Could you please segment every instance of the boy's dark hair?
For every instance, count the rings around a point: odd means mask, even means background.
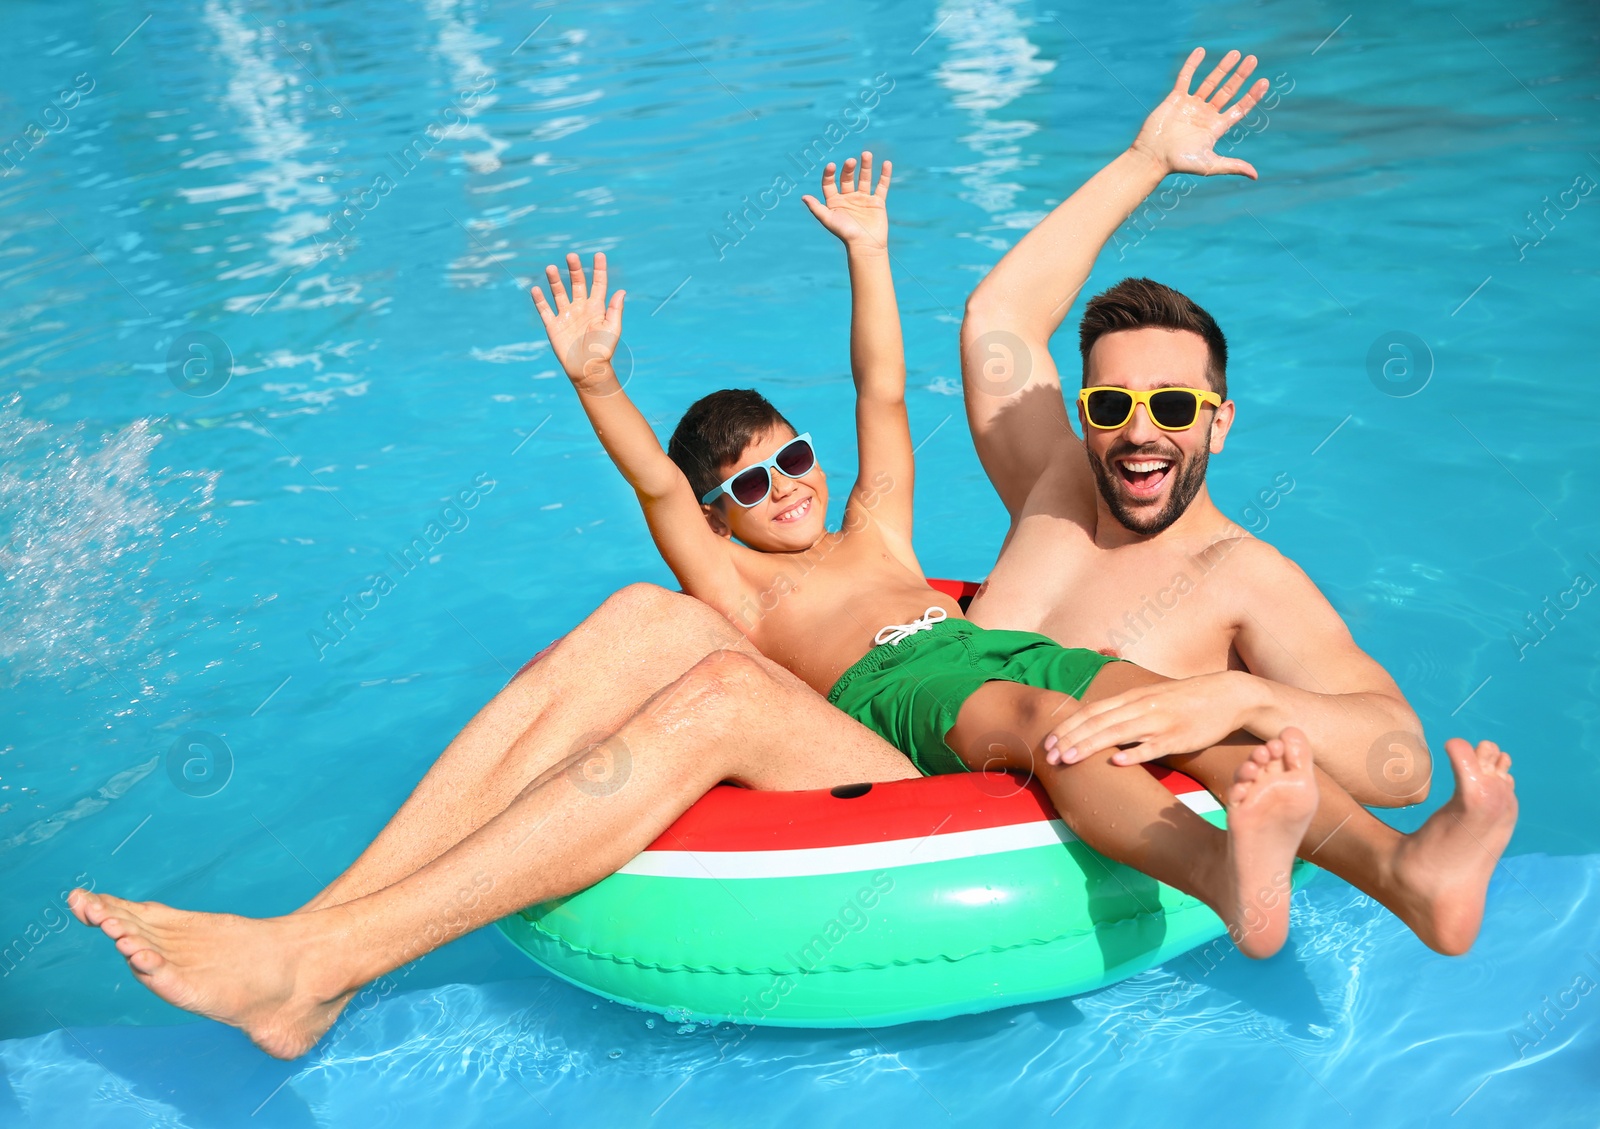
[[[1080,349],[1086,381],[1089,355],[1094,342],[1107,333],[1149,327],[1192,332],[1204,339],[1208,349],[1207,380],[1211,387],[1223,400],[1227,399],[1226,377],[1227,347],[1225,337],[1213,318],[1189,298],[1176,290],[1146,278],[1128,278],[1089,300],[1080,324]]]
[[[754,436],[776,425],[795,429],[771,403],[753,389],[725,389],[711,393],[692,404],[675,427],[666,452],[687,477],[697,500],[719,485],[723,478],[720,468],[737,460]]]

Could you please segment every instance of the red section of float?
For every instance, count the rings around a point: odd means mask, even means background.
[[[1008,773],[976,772],[810,791],[788,792],[755,791],[728,785],[716,787],[682,815],[647,850],[715,852],[804,849],[901,840],[1051,820],[1057,816],[1041,784]],[[1163,768],[1146,766],[1175,796],[1203,790],[1188,776]]]
[[[927,580],[929,586],[954,599],[965,609],[968,603],[981,586],[976,582],[935,578],[931,578]]]

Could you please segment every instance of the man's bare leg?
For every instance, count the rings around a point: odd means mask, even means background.
[[[1417,831],[1406,836],[1375,817],[1320,767],[1316,767],[1318,805],[1296,852],[1367,893],[1397,915],[1429,947],[1451,956],[1467,952],[1479,932],[1488,883],[1515,827],[1517,808],[1509,757],[1490,741],[1476,747],[1454,738],[1445,746],[1456,777],[1456,794]],[[1249,742],[1232,741],[1199,753],[1164,758],[1162,762],[1189,774],[1226,802],[1227,790],[1256,771],[1244,766],[1252,750]],[[1082,701],[1090,702],[1164,678],[1131,664],[1107,665],[1086,692]]]
[[[292,1059],[312,1048],[360,986],[435,947],[530,904],[582,889],[621,867],[711,787],[726,779],[769,789],[802,789],[849,781],[879,781],[917,776],[909,762],[894,749],[827,703],[792,675],[763,659],[729,651],[713,653],[651,699],[606,744],[629,749],[630,771],[614,790],[579,787],[567,772],[547,773],[498,813],[414,873],[342,904],[265,920],[190,912],[78,890],[69,899],[76,916],[112,936],[139,981],[173,1004],[239,1027],[269,1054]],[[586,749],[570,759],[577,764],[595,751]]]
[[[319,909],[371,893],[418,870],[504,810],[528,784],[581,749],[617,731],[647,700],[717,649],[751,651],[745,638],[710,607],[690,597],[640,582],[621,589],[498,693],[454,739],[380,833],[349,868],[301,909]]]

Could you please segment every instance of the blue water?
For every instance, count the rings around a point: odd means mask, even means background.
[[[1596,730],[1600,510],[1581,493],[1597,452],[1592,350],[1598,195],[1596,12],[1579,3],[1412,5],[822,5],[268,5],[210,2],[11,7],[0,64],[0,373],[0,691],[0,1124],[134,1125],[823,1124],[895,1117],[934,1124],[1083,1123],[1590,1125],[1600,1122],[1600,745]],[[606,251],[629,294],[630,391],[662,430],[703,390],[753,382],[816,435],[825,462],[848,462],[847,286],[838,249],[790,193],[741,232],[727,221],[818,142],[836,158],[865,146],[896,161],[894,245],[922,475],[917,550],[931,573],[979,577],[991,566],[1005,521],[972,453],[958,399],[957,328],[965,295],[1019,234],[1124,144],[1191,44],[1253,49],[1285,93],[1238,148],[1263,180],[1208,182],[1119,237],[1090,286],[1148,274],[1193,294],[1230,333],[1239,421],[1210,478],[1219,505],[1299,561],[1412,699],[1432,736],[1496,736],[1515,754],[1523,816],[1471,956],[1432,956],[1382,910],[1326,876],[1297,896],[1290,948],[1265,965],[1186,959],[1087,997],[942,1023],[866,1032],[686,1030],[555,983],[490,933],[476,933],[398,973],[305,1061],[282,1065],[145,994],[99,935],[63,924],[57,895],[74,883],[206,909],[275,914],[301,903],[352,859],[452,735],[520,662],[625,582],[668,577],[550,358],[524,290],[543,264],[569,249]],[[339,642],[320,635],[325,616],[437,521],[434,551]]]

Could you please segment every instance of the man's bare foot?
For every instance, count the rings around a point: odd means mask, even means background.
[[[1481,742],[1474,748],[1461,738],[1453,738],[1444,745],[1456,777],[1456,793],[1414,833],[1403,838],[1389,867],[1397,895],[1387,902],[1427,946],[1447,955],[1460,955],[1469,949],[1480,930],[1488,883],[1510,839],[1517,818],[1518,804],[1510,771],[1511,757],[1490,741]]]
[[[1222,915],[1232,939],[1245,955],[1259,959],[1275,954],[1287,940],[1293,859],[1319,802],[1311,751],[1302,731],[1287,727],[1279,737],[1264,744],[1239,766],[1226,795],[1229,866],[1233,897]]]
[[[303,916],[260,920],[228,915],[182,911],[154,902],[133,902],[80,889],[71,893],[68,904],[78,919],[112,937],[136,978],[161,998],[176,1006],[242,1029],[264,1052],[287,1060],[307,1053],[331,1026],[354,990],[331,978],[327,963],[318,960],[307,942],[312,935]]]

